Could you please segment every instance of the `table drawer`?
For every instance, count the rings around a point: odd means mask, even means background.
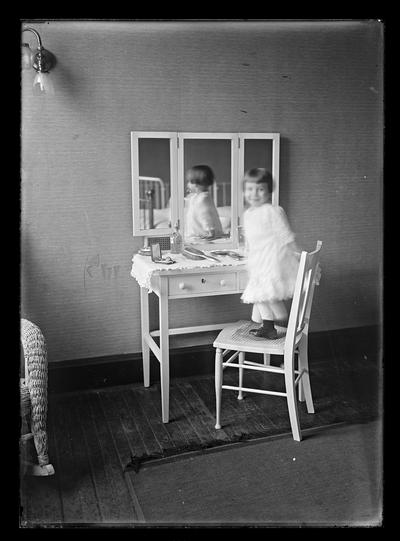
[[[230,291],[234,292],[237,291],[237,287],[236,283],[237,277],[236,273],[204,273],[203,275],[199,273],[195,275],[191,275],[173,276],[169,278],[169,295],[174,296],[196,294],[209,294],[214,293],[219,294]]]

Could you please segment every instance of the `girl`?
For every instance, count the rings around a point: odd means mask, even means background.
[[[290,227],[283,209],[278,206],[274,206],[269,202],[272,191],[272,174],[262,168],[255,168],[246,172],[244,178],[244,199],[249,206],[243,215],[243,221],[247,250],[247,263],[249,280],[241,298],[243,302],[253,304],[252,320],[262,324],[260,328],[249,331],[256,336],[271,339],[277,338],[277,331],[273,324],[287,319],[288,315],[286,307],[283,301],[293,296],[300,256],[299,251],[294,241],[295,236]]]
[[[189,194],[186,201],[187,205],[186,220],[186,236],[208,239],[217,238],[223,236],[223,231],[220,219],[213,200],[209,192],[209,187],[213,185],[214,181],[214,174],[211,168],[206,165],[198,165],[189,169],[186,174],[187,183],[187,187]]]

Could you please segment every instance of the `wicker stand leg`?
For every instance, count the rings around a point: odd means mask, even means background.
[[[49,463],[46,425],[47,417],[47,376],[48,372],[47,361],[47,354],[45,340],[39,328],[28,320],[21,319],[21,339],[23,347],[25,360],[25,381],[21,383],[21,404],[23,409],[28,395],[29,399],[30,415],[30,433],[32,434],[38,459],[38,464],[28,464],[25,472],[31,475],[45,476],[54,474],[54,467]],[[26,433],[25,438],[30,436]]]

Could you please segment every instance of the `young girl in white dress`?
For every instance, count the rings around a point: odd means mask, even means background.
[[[271,339],[278,338],[274,323],[286,321],[288,316],[284,300],[292,298],[294,291],[300,257],[300,253],[295,242],[295,236],[290,227],[285,213],[282,207],[273,205],[269,202],[272,191],[272,174],[263,168],[255,168],[246,172],[243,180],[245,201],[249,205],[243,216],[243,221],[247,255],[247,265],[249,280],[241,298],[243,302],[253,304],[252,320],[263,324],[258,328],[249,331],[256,336]]]
[[[213,200],[209,191],[209,187],[212,186],[215,180],[213,171],[208,165],[195,165],[186,172],[187,187],[189,194],[185,201],[186,205],[186,214],[185,231],[186,237],[192,238],[213,239],[223,236],[223,230],[219,216]]]

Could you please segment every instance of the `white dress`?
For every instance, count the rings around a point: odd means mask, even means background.
[[[213,229],[216,237],[222,235],[223,231],[220,219],[214,203],[208,191],[190,194],[186,199],[185,232],[185,236],[190,237],[199,237],[206,234],[209,230]]]
[[[295,236],[290,227],[284,210],[280,207],[267,203],[257,207],[251,207],[245,211],[243,221],[247,250],[247,265],[249,281],[240,299],[245,303],[271,302],[288,299],[293,296],[299,261],[299,255],[294,241]]]

